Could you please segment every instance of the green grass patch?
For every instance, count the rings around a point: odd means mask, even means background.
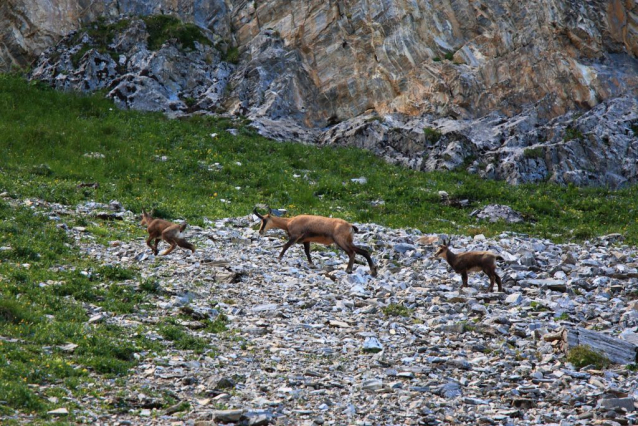
[[[257,202],[288,209],[291,215],[306,213],[337,216],[354,222],[373,222],[393,227],[410,227],[429,232],[468,234],[477,224],[469,215],[471,210],[492,203],[509,205],[530,220],[519,224],[494,223],[485,228],[488,238],[504,231],[513,231],[564,242],[615,232],[623,234],[628,244],[638,244],[638,223],[626,220],[628,214],[638,211],[638,188],[634,186],[616,191],[600,188],[563,187],[548,183],[512,187],[503,182],[483,180],[464,172],[419,172],[387,164],[369,152],[351,148],[318,147],[270,141],[254,134],[243,122],[223,118],[197,117],[180,120],[167,120],[163,115],[119,110],[109,101],[93,96],[81,96],[42,89],[39,84],[30,84],[15,76],[1,75],[0,83],[0,189],[20,197],[35,197],[72,206],[91,200],[104,203],[116,199],[133,212],[154,208],[158,217],[186,219],[190,224],[203,225],[205,219],[247,215]],[[0,258],[28,263],[50,254],[34,237],[24,241],[10,221],[0,223],[0,233],[13,234],[12,250],[0,251]],[[144,235],[140,228],[124,223],[100,222],[96,225],[86,222],[100,243]],[[471,200],[466,210],[441,205],[438,194],[443,189],[453,198]],[[66,237],[64,233],[60,240],[52,241],[52,250],[63,250]],[[368,179],[366,186],[352,183],[350,179],[362,176]],[[83,182],[98,182],[99,188],[77,188]],[[84,157],[84,153],[100,152],[105,158]],[[225,131],[229,128],[240,129],[237,137]],[[370,202],[383,199],[384,205],[372,207]],[[294,174],[306,175],[308,179],[294,179]]]
[[[99,266],[83,257],[62,228],[56,226],[57,222],[26,207],[14,207],[0,199],[0,246],[11,248],[0,252],[0,334],[0,399],[0,415],[18,412],[36,414],[39,418],[46,419],[46,411],[61,406],[52,404],[47,398],[49,394],[39,391],[40,387],[49,389],[54,385],[63,387],[80,398],[89,392],[87,385],[99,380],[125,375],[138,363],[133,354],[161,349],[161,345],[120,327],[103,323],[88,324],[89,315],[82,303],[87,302],[99,307],[104,311],[118,314],[131,312],[146,303],[144,293],[138,292],[126,283],[137,279],[137,272],[114,266]],[[69,421],[73,421],[74,403],[67,399],[61,404],[70,410]],[[70,343],[77,345],[71,352],[64,348]]]
[[[392,303],[382,308],[382,311],[387,317],[394,316],[409,317],[413,311],[400,304],[396,304]]]
[[[210,347],[206,339],[190,335],[188,332],[184,331],[182,327],[168,322],[161,325],[158,329],[159,334],[165,339],[171,341],[174,348],[186,350],[191,350],[197,353],[202,353]]]
[[[447,60],[452,61],[454,56],[454,52],[447,52],[446,54],[445,52],[444,58]]]
[[[213,320],[208,320],[204,323],[206,324],[205,330],[211,333],[218,333],[223,332],[228,330],[227,325],[229,321],[226,315],[221,313]]]
[[[569,350],[567,357],[567,360],[575,367],[580,369],[586,366],[592,365],[598,370],[606,368],[611,364],[608,358],[601,354],[591,349],[591,347],[584,345],[579,345]]]

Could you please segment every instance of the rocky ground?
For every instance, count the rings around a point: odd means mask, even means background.
[[[192,334],[207,338],[218,351],[198,355],[173,348],[165,355],[139,354],[141,362],[122,387],[123,391],[110,397],[129,401],[134,407],[126,414],[104,414],[87,395],[85,421],[113,424],[276,425],[379,425],[492,424],[621,425],[638,423],[633,401],[638,397],[638,376],[621,364],[600,371],[588,366],[578,370],[566,361],[560,334],[563,329],[578,326],[629,339],[638,325],[638,252],[613,235],[584,243],[563,245],[521,235],[503,234],[496,238],[451,236],[456,250],[490,250],[504,257],[497,270],[503,278],[505,294],[487,292],[485,275],[470,275],[470,287],[459,293],[460,276],[450,272],[445,263],[431,259],[437,235],[424,236],[417,230],[387,228],[373,224],[360,224],[356,242],[371,249],[379,267],[379,277],[373,279],[361,258],[350,276],[344,272],[348,258],[337,250],[316,248],[313,254],[317,268],[309,268],[300,246],[290,249],[281,263],[276,258],[283,240],[276,230],[261,239],[255,228],[255,216],[214,220],[204,228],[189,226],[185,235],[198,246],[195,254],[179,249],[167,256],[154,257],[144,243],[143,230],[129,241],[113,241],[104,247],[83,227],[68,227],[85,254],[99,263],[138,269],[144,278],[156,278],[161,288],[153,300],[157,309],[121,316],[95,310],[92,316],[129,329],[187,313],[192,319],[181,322]],[[106,206],[91,204],[75,209],[35,201],[35,205],[63,226],[66,213],[94,215]],[[143,388],[166,392],[191,406],[186,413],[157,408],[153,397],[134,391]],[[200,320],[223,314],[229,318],[229,332],[211,334],[200,330]],[[124,220],[134,220],[131,212],[122,212]]]

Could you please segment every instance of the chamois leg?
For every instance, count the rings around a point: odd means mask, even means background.
[[[158,253],[157,246],[159,239],[154,237],[153,235],[148,235],[150,236],[146,239],[146,243],[149,248],[153,251],[154,255],[158,255],[156,254]],[[155,241],[153,246],[153,240],[155,240]]]
[[[153,239],[150,235],[149,236],[146,240],[146,244],[156,255],[155,250],[151,242]]]
[[[291,237],[288,242],[284,245],[282,250],[278,258],[280,260],[281,260],[286,251],[297,241],[297,238],[293,237]]]
[[[153,247],[154,253],[156,256],[158,253],[158,245],[161,240],[161,238],[155,238],[154,245],[154,249]]]
[[[307,257],[308,261],[311,266],[313,266],[313,264],[310,253],[310,243],[308,242],[304,242],[303,244],[305,253]]]
[[[173,251],[177,246],[176,242],[173,240],[171,241],[170,242],[170,247],[163,252],[162,255],[167,255]]]
[[[502,282],[500,277],[494,271],[494,275],[496,279],[496,282],[498,286],[498,290],[499,292],[503,292]]]
[[[354,246],[356,253],[361,255],[365,257],[369,265],[371,273],[371,276],[376,277],[377,275],[377,270],[371,257],[369,253],[369,252],[364,249]]]
[[[186,239],[182,238],[177,238],[179,239],[175,239],[175,241],[179,247],[180,247],[191,250],[194,254],[195,249],[194,245],[186,241]]]
[[[349,260],[348,265],[346,269],[346,273],[351,274],[355,258],[355,251],[352,247],[352,244],[347,242],[335,240],[335,244],[349,256]]]
[[[489,292],[493,292],[494,290],[494,283],[496,282],[496,278],[493,277],[497,274],[495,274],[494,271],[489,271],[489,270],[485,272],[490,279],[490,285],[488,289]]]
[[[463,272],[461,273],[462,277],[462,284],[461,288],[469,286],[468,285],[468,276],[467,272]]]
[[[354,262],[355,258],[355,251],[353,250],[348,251],[346,250],[347,255],[348,253],[349,259],[348,265],[346,269],[346,273],[351,274],[352,272]]]

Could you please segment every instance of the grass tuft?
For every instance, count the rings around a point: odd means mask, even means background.
[[[606,368],[610,365],[609,359],[603,355],[591,349],[591,347],[583,345],[579,345],[569,350],[567,357],[567,360],[575,367],[580,369],[586,366],[592,365],[598,370]]]
[[[387,317],[394,316],[409,317],[413,311],[400,304],[396,304],[392,303],[382,308],[382,311]]]

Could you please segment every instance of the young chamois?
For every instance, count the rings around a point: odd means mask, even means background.
[[[497,282],[499,293],[503,291],[501,279],[496,273],[496,260],[504,260],[501,256],[485,251],[473,251],[457,254],[452,252],[449,247],[450,243],[449,239],[443,241],[436,252],[434,257],[445,259],[455,272],[460,273],[462,277],[462,284],[461,288],[466,287],[468,283],[468,272],[477,272],[482,271],[490,278],[490,285],[489,290],[493,292],[494,283]]]
[[[169,221],[152,217],[152,214],[148,213],[143,209],[140,225],[147,226],[147,230],[149,235],[145,243],[150,247],[156,256],[158,253],[158,244],[161,238],[171,245],[161,255],[166,255],[173,251],[177,245],[195,252],[195,247],[184,238],[181,233],[186,228],[187,224],[178,225]],[[151,241],[155,240],[153,245]]]
[[[369,265],[371,276],[377,276],[377,270],[369,253],[365,250],[354,245],[353,240],[354,233],[358,231],[356,227],[341,219],[309,215],[301,215],[290,218],[285,218],[274,216],[270,207],[267,215],[261,215],[255,207],[253,212],[261,221],[259,234],[263,236],[268,229],[278,228],[284,230],[290,238],[285,244],[279,256],[280,261],[285,253],[294,243],[302,243],[308,260],[312,267],[313,263],[310,254],[310,242],[328,245],[335,244],[349,255],[349,261],[346,272],[351,274],[356,253],[365,257]]]

